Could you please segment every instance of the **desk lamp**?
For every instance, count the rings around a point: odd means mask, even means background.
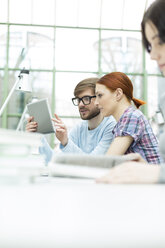
[[[23,68],[18,76],[18,78],[15,83],[8,95],[0,110],[0,116],[1,116],[11,97],[14,91],[14,90],[18,90],[28,92],[32,92],[31,85],[30,85],[28,80],[29,70],[24,69]]]

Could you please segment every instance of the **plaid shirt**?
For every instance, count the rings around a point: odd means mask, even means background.
[[[158,142],[154,134],[150,124],[149,122],[140,110],[136,109],[133,106],[129,106],[125,111],[118,122],[113,130],[114,138],[118,136],[130,136],[134,139],[132,143],[128,149],[125,154],[132,153],[138,153],[149,163],[156,164],[161,163],[164,161],[163,160],[160,156],[160,155],[158,147]]]

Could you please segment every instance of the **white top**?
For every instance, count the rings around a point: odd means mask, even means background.
[[[80,248],[85,247],[104,248],[108,247],[139,248],[165,247],[165,216],[164,212],[165,206],[165,187],[162,185],[101,185],[89,180],[66,179],[42,177],[38,179],[36,183],[32,184],[24,183],[16,185],[0,185],[0,194],[1,198],[0,211],[0,247],[11,248],[51,248],[55,247],[62,248]]]

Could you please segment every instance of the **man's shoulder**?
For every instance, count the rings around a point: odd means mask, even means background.
[[[112,116],[104,117],[103,122],[107,124],[114,124],[115,126],[116,122],[115,118],[111,115]]]
[[[104,129],[108,130],[111,130],[115,127],[117,122],[116,121],[113,116],[107,116],[109,117],[104,117],[104,118],[100,124],[99,123],[98,129],[106,130]]]

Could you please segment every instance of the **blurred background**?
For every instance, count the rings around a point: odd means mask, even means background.
[[[77,108],[72,104],[73,90],[77,83],[86,78],[91,77],[100,77],[106,73],[114,71],[121,71],[127,74],[133,82],[135,97],[145,100],[147,103],[142,109],[143,112],[151,122],[156,135],[159,135],[163,122],[157,118],[160,97],[164,87],[163,80],[156,63],[150,60],[149,56],[142,47],[140,27],[143,14],[145,10],[154,0],[62,0],[0,0],[0,108],[16,80],[22,68],[30,69],[29,79],[32,85],[33,92],[29,93],[19,92],[15,91],[11,99],[0,120],[0,127],[10,129],[16,129],[25,107],[34,98],[48,98],[52,113],[56,113],[63,119],[69,130],[79,119],[79,114]],[[53,135],[48,135],[48,140],[52,146],[57,142]],[[24,120],[23,129],[26,123]]]

